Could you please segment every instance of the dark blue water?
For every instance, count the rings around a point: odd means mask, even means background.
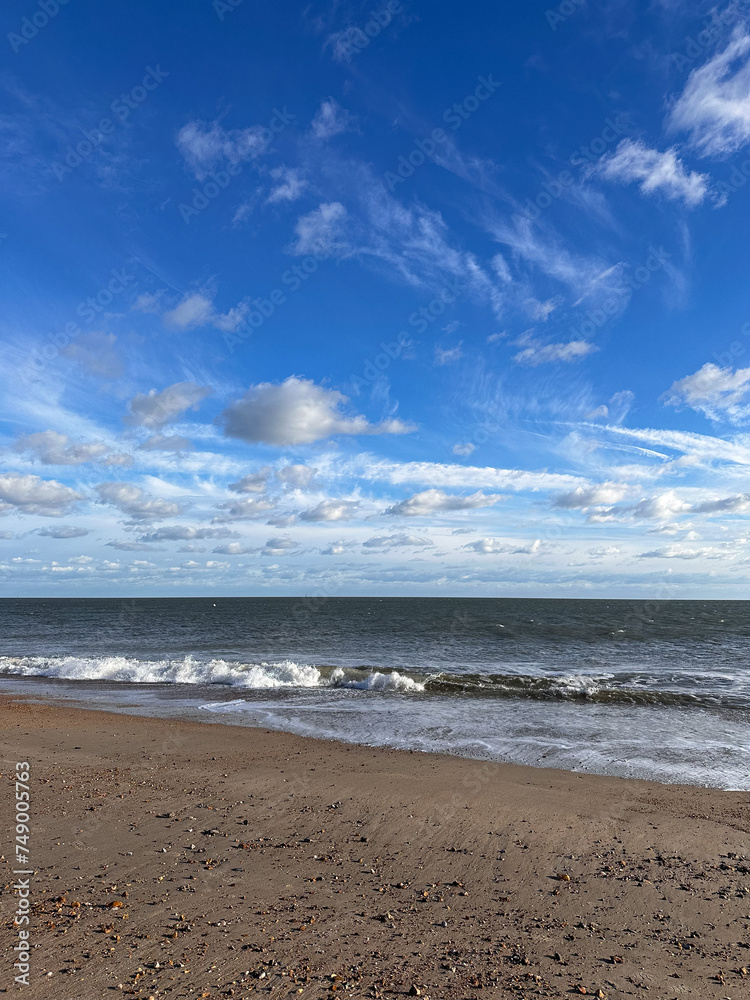
[[[610,773],[750,789],[750,601],[672,601],[668,602],[478,599],[215,599],[143,600],[0,600],[0,690],[24,691],[155,714],[200,712],[214,720],[271,726],[314,735]]]

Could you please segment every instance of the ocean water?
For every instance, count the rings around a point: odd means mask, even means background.
[[[663,781],[750,790],[750,601],[631,601],[472,599],[210,598],[122,600],[0,600],[0,692],[112,710],[272,728],[325,738]]]

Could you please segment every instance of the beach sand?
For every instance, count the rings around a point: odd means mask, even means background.
[[[744,1000],[750,996],[750,794],[663,785],[311,740],[261,729],[179,722],[25,704],[0,699],[0,838],[2,865],[0,990],[32,998],[171,997],[428,997],[435,998],[600,996]],[[13,787],[16,760],[31,762],[32,894],[31,987],[14,984]]]

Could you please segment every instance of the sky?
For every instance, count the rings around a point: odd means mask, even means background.
[[[19,0],[3,7],[0,37],[0,338],[0,596],[346,595],[691,598],[746,598],[750,579],[750,303],[748,233],[750,201],[750,1],[578,0],[459,4],[438,0],[190,0],[110,0]]]

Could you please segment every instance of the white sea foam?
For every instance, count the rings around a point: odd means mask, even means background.
[[[115,656],[93,657],[0,657],[0,673],[18,676],[36,676],[62,679],[151,684],[219,684],[252,689],[309,688],[347,688],[377,691],[424,692],[424,684],[396,672],[380,672],[348,671],[338,668],[327,674],[314,666],[289,660],[269,663],[244,663],[216,659],[201,661],[189,656],[174,660],[145,660]]]

